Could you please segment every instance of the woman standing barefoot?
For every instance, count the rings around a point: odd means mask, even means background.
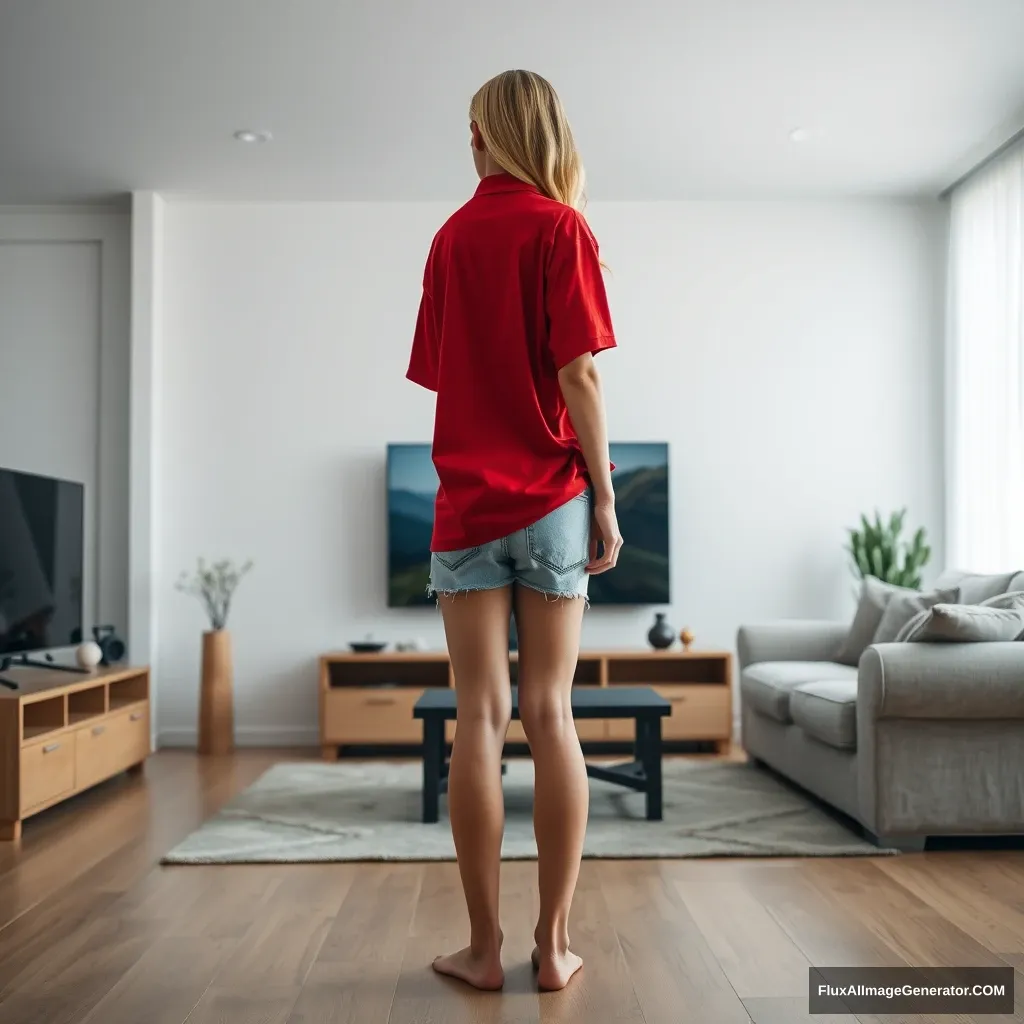
[[[408,378],[437,393],[432,457],[440,480],[433,533],[430,587],[440,603],[458,698],[458,715],[448,783],[449,813],[471,928],[469,947],[434,960],[435,969],[487,990],[503,985],[498,900],[504,813],[499,763],[510,718],[509,621],[514,610],[519,642],[519,709],[535,766],[534,824],[538,851],[540,906],[534,960],[541,988],[561,989],[582,964],[569,945],[568,918],[579,870],[588,812],[588,781],[569,702],[590,575],[614,568],[622,543],[616,519],[603,400],[593,354],[615,345],[596,242],[582,215],[583,171],[561,103],[548,81],[528,71],[508,71],[485,83],[470,104],[471,148],[481,182],[473,198],[442,226],[430,248]]]

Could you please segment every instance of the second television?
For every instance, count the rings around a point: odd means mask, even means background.
[[[593,605],[649,605],[670,603],[668,444],[626,442],[610,444],[618,521],[625,543],[615,570],[591,578],[588,594]],[[412,607],[432,604],[425,591],[429,579],[430,545],[438,480],[431,458],[429,444],[389,444],[387,451],[388,558],[388,607]]]

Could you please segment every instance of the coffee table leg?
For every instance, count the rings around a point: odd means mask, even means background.
[[[424,718],[422,819],[424,823],[436,823],[439,819],[439,794],[444,755],[444,724],[440,716],[428,716]]]
[[[662,780],[661,719],[657,716],[643,716],[637,719],[636,727],[638,760],[643,763],[646,782],[646,816],[648,820],[659,821],[663,819]]]

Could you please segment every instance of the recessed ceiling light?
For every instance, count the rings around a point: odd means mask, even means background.
[[[238,141],[245,143],[263,143],[271,141],[272,137],[271,133],[267,131],[247,130],[239,130],[234,133],[234,138]]]
[[[789,137],[792,142],[799,143],[807,140],[809,133],[806,129],[797,127],[790,131]]]

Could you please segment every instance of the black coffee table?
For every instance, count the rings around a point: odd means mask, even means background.
[[[633,761],[617,765],[586,765],[587,776],[623,786],[646,794],[646,816],[648,820],[662,820],[661,718],[671,715],[671,704],[649,687],[574,687],[572,691],[572,710],[575,719],[593,719],[630,718],[635,720],[635,756]],[[457,717],[456,690],[441,687],[427,690],[414,706],[413,717],[424,720],[422,821],[426,823],[438,822],[439,817],[439,796],[447,791],[448,767],[445,755],[444,723]],[[520,719],[517,687],[512,687],[512,719]]]

